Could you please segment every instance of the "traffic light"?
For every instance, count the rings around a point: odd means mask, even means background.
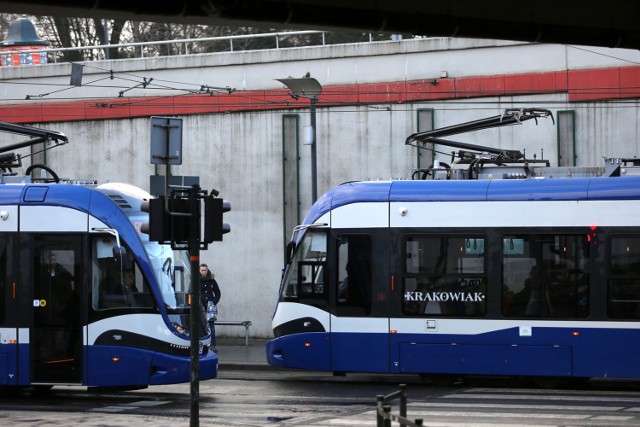
[[[204,198],[205,204],[205,213],[204,236],[204,242],[209,243],[223,240],[223,234],[230,233],[230,225],[223,222],[223,213],[231,211],[231,206],[229,203],[218,198],[208,197]]]
[[[170,228],[170,221],[166,218],[164,206],[164,198],[157,198],[143,201],[140,208],[142,212],[147,212],[149,215],[148,222],[143,223],[140,228],[141,232],[149,235],[149,240],[154,241],[162,242],[170,240],[171,229]]]
[[[141,205],[141,211],[149,213],[149,221],[141,224],[140,231],[149,235],[149,240],[158,242],[162,244],[183,244],[188,242],[194,229],[194,218],[199,217],[191,212],[191,199],[173,197],[166,200],[162,197],[144,201]],[[223,223],[223,214],[231,210],[230,204],[220,199],[209,196],[204,198],[204,237],[201,242],[208,243],[223,240],[223,234],[230,232],[230,225]],[[199,212],[201,208],[201,201],[196,199],[197,204],[193,207]]]
[[[141,232],[149,235],[149,240],[161,243],[183,242],[187,242],[189,237],[189,224],[191,220],[191,216],[177,215],[172,215],[167,212],[165,208],[165,198],[162,197],[142,202],[141,211],[149,213],[149,221],[141,225]],[[170,198],[168,201],[168,207],[171,212],[182,213],[189,213],[189,199]]]

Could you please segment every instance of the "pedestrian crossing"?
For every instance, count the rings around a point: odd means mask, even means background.
[[[408,398],[407,416],[409,420],[422,419],[424,426],[457,427],[514,427],[609,426],[640,426],[640,392],[626,392],[513,389],[497,389],[473,388],[437,396],[421,401],[411,400],[411,390],[407,390]],[[377,426],[375,410],[367,410],[360,413],[308,423],[309,426],[330,426],[334,427]],[[397,402],[392,404],[392,413],[398,414]]]
[[[118,405],[102,406],[97,407],[87,410],[90,412],[104,412],[117,413],[129,411],[141,408],[146,408],[164,405],[171,403],[170,401],[156,401],[143,400],[139,401]]]
[[[615,427],[640,425],[640,391],[590,390],[550,390],[519,388],[474,388],[436,389],[420,386],[414,389],[410,386],[406,389],[407,397],[407,419],[412,420],[421,419],[424,426],[443,427]],[[283,394],[277,395],[267,388],[258,400],[254,394],[244,402],[238,400],[237,396],[247,390],[228,390],[210,395],[210,401],[202,400],[200,407],[200,421],[202,425],[261,427],[307,426],[312,427],[327,426],[332,427],[377,426],[376,399],[364,400],[359,397],[325,397]],[[173,405],[171,400],[133,400],[125,404],[95,407],[89,412],[110,414],[114,416],[143,416],[150,426],[165,425],[169,419],[172,427],[188,426],[189,414],[182,405],[174,406],[168,413],[160,412],[160,408]],[[390,402],[393,414],[399,414],[398,404],[397,400]],[[392,387],[388,393],[396,391]],[[395,421],[392,426],[400,425]]]

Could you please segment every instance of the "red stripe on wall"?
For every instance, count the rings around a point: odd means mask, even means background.
[[[590,70],[577,70],[572,72],[569,82],[569,94],[575,100],[586,101],[620,97],[620,69],[606,69],[596,73]]]
[[[324,87],[317,106],[372,104],[399,104],[407,102],[537,94],[567,93],[569,102],[584,101],[611,100],[626,98],[640,98],[640,66],[632,67],[578,70],[520,74],[453,78],[331,86]],[[180,115],[285,109],[308,108],[308,99],[293,99],[286,89],[265,91],[239,91],[229,94],[224,93],[162,97],[112,98],[88,101],[42,102],[32,102],[0,106],[0,120],[16,123],[28,123],[115,119],[170,115]]]
[[[640,67],[630,67],[628,68],[620,68],[620,98],[635,98],[640,97]]]

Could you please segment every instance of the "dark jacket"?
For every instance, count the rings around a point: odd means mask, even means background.
[[[216,280],[212,278],[211,273],[208,273],[207,276],[199,276],[200,284],[201,300],[204,307],[206,307],[208,301],[213,301],[217,305],[220,299],[221,295],[220,289]]]

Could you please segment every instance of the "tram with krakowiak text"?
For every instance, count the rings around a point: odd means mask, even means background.
[[[291,241],[273,322],[274,339],[267,344],[267,361],[275,366],[336,372],[417,373],[439,381],[471,375],[529,376],[543,384],[555,384],[571,378],[640,378],[637,354],[640,337],[640,164],[637,159],[607,159],[603,167],[551,168],[545,160],[525,159],[521,153],[441,140],[441,136],[550,116],[547,110],[510,110],[497,117],[409,136],[408,145],[445,144],[460,148],[455,166],[439,164],[413,173],[416,179],[379,182],[350,182],[331,189],[315,203]]]
[[[19,156],[5,154],[1,160],[0,211],[0,388],[7,389],[31,388],[42,389],[63,385],[128,389],[143,388],[153,385],[189,382],[191,378],[189,286],[191,274],[188,254],[151,241],[140,230],[142,224],[148,221],[148,214],[141,211],[141,203],[151,197],[147,192],[127,184],[82,182],[65,182],[45,165],[31,165],[23,177],[10,171],[21,164]],[[210,333],[204,316],[201,322],[199,377],[203,381],[217,376],[218,357],[210,348]],[[0,129],[33,137],[28,143],[38,141],[60,145],[68,141],[61,133],[0,122]],[[32,179],[29,172],[49,171],[49,177]]]

